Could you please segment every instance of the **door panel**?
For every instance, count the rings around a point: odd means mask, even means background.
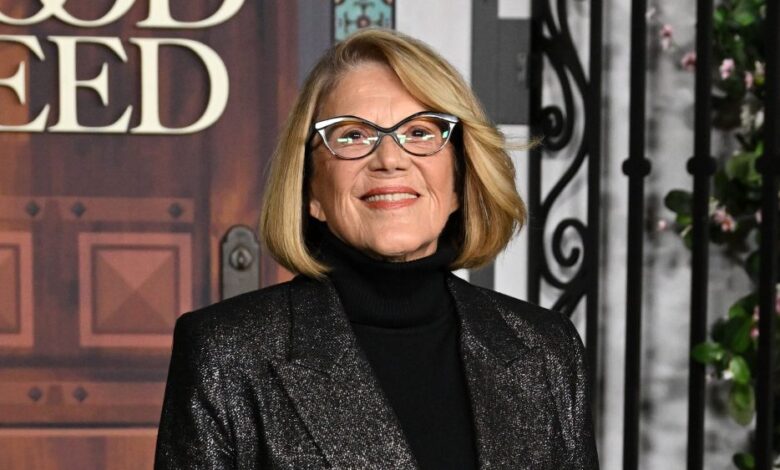
[[[0,416],[0,468],[61,469],[150,468],[170,354],[173,325],[179,315],[218,300],[220,239],[233,224],[257,225],[264,170],[298,87],[296,2],[246,1],[238,13],[224,23],[205,29],[148,29],[136,25],[149,14],[148,2],[137,1],[117,22],[95,28],[75,27],[53,18],[31,26],[0,25],[0,35],[33,36],[40,45],[43,61],[22,45],[0,41],[0,79],[11,77],[24,62],[25,100],[22,104],[8,87],[0,86],[0,126],[27,123],[49,106],[48,127],[60,120],[60,69],[65,60],[54,36],[116,38],[126,60],[106,46],[82,43],[76,47],[76,75],[79,80],[93,79],[106,67],[106,104],[94,90],[80,89],[76,92],[78,124],[104,127],[116,121],[131,106],[128,130],[140,125],[142,112],[141,49],[133,43],[136,39],[177,38],[205,44],[219,56],[229,75],[229,96],[222,118],[201,132],[182,135],[135,135],[129,132],[0,132]],[[207,106],[211,83],[199,57],[185,48],[162,47],[159,54],[159,114],[162,125],[181,128],[197,120]],[[219,9],[221,0],[170,0],[172,17],[182,21],[204,19]],[[114,1],[71,1],[65,5],[72,16],[93,20],[110,9]],[[0,11],[16,18],[28,17],[41,7],[39,2],[0,1]],[[261,284],[273,284],[287,276],[272,260],[262,258]]]
[[[106,470],[136,470],[152,468],[156,430],[125,428],[107,428],[103,429],[48,429],[16,431],[12,434],[0,428],[0,448],[4,449],[3,462],[7,468],[15,470],[33,470],[46,469],[69,470],[93,469]]]

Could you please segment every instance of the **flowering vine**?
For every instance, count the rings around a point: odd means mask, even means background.
[[[755,163],[763,153],[765,58],[764,30],[766,9],[765,0],[720,0],[714,10],[713,25],[713,67],[711,71],[713,83],[713,126],[733,134],[739,149],[722,159],[714,176],[709,215],[709,233],[711,242],[723,248],[725,254],[746,272],[752,282],[753,289],[733,304],[724,317],[718,319],[711,328],[709,341],[694,346],[692,353],[694,359],[712,367],[712,377],[729,383],[728,412],[735,421],[745,426],[751,423],[755,414],[755,384],[758,329],[758,279],[759,259],[758,242],[761,220],[760,204],[762,180]],[[687,247],[692,246],[692,194],[686,190],[672,190],[665,196],[665,206],[675,214],[673,222],[658,223],[658,230],[672,229],[679,234]],[[674,32],[672,25],[662,24],[657,28],[661,49],[670,55],[678,54],[680,69],[693,72],[696,67],[696,51],[682,51],[674,41]],[[739,469],[748,470],[755,468],[753,456],[748,451],[734,454],[734,463]],[[780,391],[775,390],[776,422],[780,422]],[[776,428],[774,437],[776,455],[780,446],[780,428]],[[776,335],[775,341],[780,349],[780,336]],[[776,307],[780,313],[780,297]],[[773,373],[780,374],[780,368]]]

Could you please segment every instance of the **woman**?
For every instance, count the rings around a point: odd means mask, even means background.
[[[180,317],[175,326],[173,352],[157,444],[155,469],[351,468],[370,469],[593,469],[598,467],[589,412],[582,344],[572,324],[563,316],[460,280],[450,270],[490,263],[524,222],[526,210],[514,187],[514,171],[499,131],[489,122],[469,87],[449,64],[421,42],[391,31],[366,29],[330,49],[311,73],[282,133],[272,162],[259,230],[270,253],[296,276],[292,281],[238,296]]]

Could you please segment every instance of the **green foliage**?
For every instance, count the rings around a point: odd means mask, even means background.
[[[731,132],[741,148],[723,161],[713,177],[713,191],[709,209],[709,235],[712,243],[723,248],[725,254],[746,272],[754,284],[753,292],[736,301],[728,310],[728,314],[715,322],[710,332],[711,340],[694,346],[691,352],[692,358],[712,369],[714,376],[730,383],[727,410],[732,419],[743,426],[750,424],[755,414],[754,382],[756,377],[757,327],[757,284],[761,259],[758,249],[759,238],[762,177],[756,165],[763,152],[763,119],[766,78],[764,68],[767,47],[764,41],[766,0],[719,0],[714,11],[713,42],[713,126]],[[664,199],[665,206],[675,214],[673,227],[688,248],[692,247],[692,196],[689,191],[676,189],[669,192]],[[739,452],[733,456],[733,464],[740,470],[755,470],[755,461],[750,453]],[[780,425],[773,436],[777,453],[780,442]],[[776,408],[780,408],[780,390],[775,394]],[[780,330],[774,338],[780,351]],[[780,376],[780,361],[777,362],[775,374]]]
[[[726,352],[719,342],[704,342],[696,345],[692,351],[692,355],[695,360],[703,364],[713,364],[721,361],[724,357]]]
[[[692,212],[692,197],[690,192],[682,190],[671,190],[665,197],[664,202],[666,207],[680,215],[686,215],[690,216]]]
[[[760,254],[759,250],[755,250],[745,259],[744,268],[750,278],[754,283],[758,283],[760,264]]]
[[[760,189],[762,179],[760,174],[756,169],[756,160],[760,157],[760,153],[754,151],[752,152],[740,152],[732,156],[725,164],[725,173],[729,180],[734,180],[740,184],[748,188],[753,188]]]
[[[738,453],[733,456],[733,462],[738,469],[743,470],[755,470],[755,461],[753,455],[748,453]]]
[[[728,406],[729,415],[739,424],[746,426],[751,423],[755,410],[755,396],[753,388],[751,384],[742,384],[734,382],[732,385],[729,393]]]
[[[749,385],[751,378],[751,373],[747,361],[742,356],[736,355],[731,358],[729,365],[729,370],[735,383],[742,385]]]
[[[753,319],[749,316],[738,316],[719,320],[713,327],[711,334],[713,339],[724,347],[729,351],[736,354],[741,354],[746,352],[751,344],[750,331],[754,324]]]
[[[753,310],[757,304],[757,294],[751,294],[738,300],[729,308],[728,315],[729,318],[740,317],[745,317],[751,315]]]

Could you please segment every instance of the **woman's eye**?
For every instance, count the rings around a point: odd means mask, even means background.
[[[363,134],[359,131],[351,131],[346,134],[346,137],[353,139],[359,139],[363,137]]]
[[[350,144],[363,143],[369,140],[367,135],[365,131],[358,129],[353,129],[340,133],[338,138],[338,142],[342,144]]]
[[[431,139],[434,135],[432,131],[425,128],[417,128],[413,128],[409,133],[410,137],[420,139]]]

